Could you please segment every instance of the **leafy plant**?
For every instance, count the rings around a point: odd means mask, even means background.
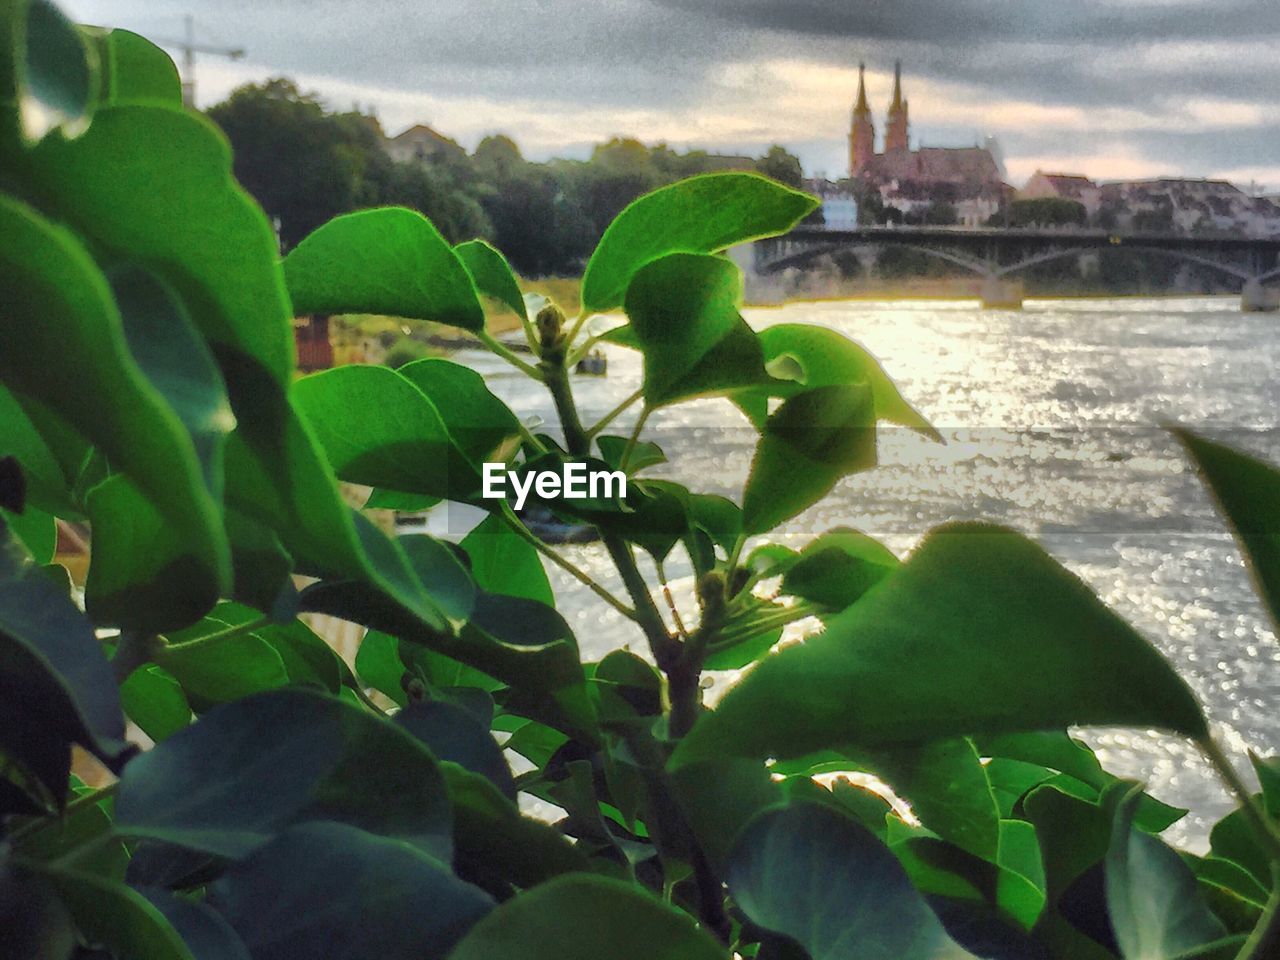
[[[20,956],[155,958],[396,957],[513,960],[581,958],[1125,958],[1273,958],[1280,935],[1280,765],[1254,757],[1262,793],[1250,792],[1216,744],[1191,692],[1157,652],[1041,549],[1008,529],[971,523],[938,528],[905,560],[856,530],[832,530],[798,551],[751,540],[810,507],[846,475],[873,468],[880,420],[934,433],[862,347],[829,331],[787,324],[757,335],[739,315],[741,281],[724,248],[791,229],[816,201],[752,174],[694,177],[642,198],[621,213],[590,259],[575,320],[550,303],[530,317],[502,254],[482,242],[450,247],[421,215],[396,208],[364,211],[327,222],[280,261],[266,219],[233,180],[227,147],[211,124],[181,108],[171,63],[135,35],[75,28],[44,0],[16,0],[0,9],[0,909],[5,950]],[[551,393],[560,432],[533,435],[473,371],[441,358],[296,376],[289,341],[292,309],[382,312],[461,327]],[[1067,730],[1074,723],[1163,729],[1196,742],[1241,800],[1214,829],[1208,857],[1175,853],[1156,835],[1183,814],[1110,775]],[[650,410],[710,395],[735,403],[760,433],[741,504],[639,473],[664,457],[643,432]],[[536,536],[505,503],[481,497],[482,464],[497,460],[516,472],[577,462],[628,472],[626,497],[539,498],[555,516],[597,528],[626,592],[619,597]],[[1185,432],[1181,436],[1231,524],[1272,613],[1280,590],[1280,471]],[[599,340],[584,321],[619,306],[622,318],[604,337],[643,353],[643,388],[595,425],[581,421],[568,372]],[[584,664],[542,564],[559,565],[632,625],[649,656],[620,651]],[[489,516],[458,545],[423,535],[390,536],[339,497],[338,480],[374,488],[368,505],[422,508],[444,500],[481,506]],[[92,556],[82,612],[54,555],[56,518],[90,524]],[[662,564],[683,550],[696,574],[698,610],[678,610],[665,584],[643,578],[637,550]],[[368,627],[351,671],[298,615],[328,613]],[[486,333],[485,297],[524,318],[530,361]],[[700,702],[704,670],[753,667],[714,710]],[[107,786],[91,788],[70,773],[74,748],[107,768]],[[814,615],[822,634],[771,653],[784,625]],[[522,814],[519,799],[536,797],[564,811],[554,825]],[[126,718],[155,742],[142,752],[126,738]],[[603,432],[633,416],[628,437]]]

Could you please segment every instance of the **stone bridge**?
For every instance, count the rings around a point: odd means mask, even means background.
[[[901,246],[967,269],[981,277],[983,306],[1013,308],[1021,306],[1022,290],[1016,275],[1030,267],[1091,252],[1122,250],[1167,257],[1210,269],[1239,281],[1243,311],[1280,310],[1280,289],[1267,284],[1280,278],[1280,237],[1260,239],[1241,236],[1208,237],[1155,234],[1118,233],[1089,229],[977,228],[942,226],[868,226],[848,231],[818,227],[800,227],[783,237],[757,241],[736,258],[748,270],[762,277],[793,267],[802,268],[822,256],[865,248]]]

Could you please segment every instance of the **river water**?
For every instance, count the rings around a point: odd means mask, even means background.
[[[940,445],[895,427],[881,432],[878,469],[843,481],[826,501],[787,525],[774,539],[796,546],[833,525],[855,526],[904,553],[933,525],[956,519],[984,519],[1008,525],[1036,539],[1161,649],[1199,696],[1227,747],[1243,763],[1247,747],[1267,754],[1280,748],[1280,648],[1252,591],[1238,553],[1176,443],[1159,425],[1173,421],[1280,461],[1280,386],[1272,375],[1280,358],[1280,316],[1241,313],[1235,298],[1028,301],[1023,311],[983,311],[971,302],[813,302],[745,312],[756,328],[780,322],[808,322],[830,327],[866,345],[881,361],[907,398],[937,426],[947,442]],[[1209,827],[1231,804],[1190,745],[1146,731],[1080,731],[1114,772],[1144,781],[1159,798],[1191,809],[1169,838],[1203,851]],[[727,400],[706,400],[658,412],[645,433],[665,448],[671,462],[658,471],[702,491],[738,498],[756,435]],[[640,635],[574,581],[552,570],[558,600],[588,658],[625,645],[643,651]],[[640,386],[639,355],[610,347],[608,377],[575,379],[584,421],[590,423]],[[486,372],[492,388],[522,416],[555,420],[545,392],[484,354],[466,351],[457,358]],[[576,563],[621,592],[600,547],[567,548]],[[692,612],[688,565],[675,553],[667,568],[681,606]],[[707,695],[714,699],[734,678],[717,675]],[[632,426],[629,413],[616,426],[623,434]]]

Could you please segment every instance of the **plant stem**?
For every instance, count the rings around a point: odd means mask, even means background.
[[[116,781],[97,790],[79,796],[65,807],[60,817],[44,817],[34,820],[11,833],[7,838],[8,842],[17,843],[29,836],[37,834],[51,826],[62,823],[69,817],[87,807],[113,796],[120,783]]]
[[[250,633],[269,624],[272,619],[268,616],[264,615],[254,620],[231,626],[226,629],[172,644],[167,644],[160,648],[156,653],[162,656],[164,652],[186,650],[207,645],[213,645],[246,633]]]
[[[593,438],[611,422],[636,402],[642,398],[644,390],[640,389],[629,396],[616,407],[599,420],[596,424],[587,431],[588,437]]]
[[[492,352],[517,368],[535,380],[542,380],[543,376],[538,368],[521,359],[511,350],[486,331],[480,331],[477,335],[480,341]]]
[[[589,575],[542,541],[522,524],[518,519],[505,508],[499,516],[514,532],[542,554],[582,583],[623,616],[634,622],[640,622],[635,613]]]
[[[1211,735],[1207,735],[1195,742],[1214,767],[1219,776],[1237,798],[1259,841],[1266,850],[1273,867],[1280,864],[1280,834],[1265,812],[1259,808],[1252,794],[1236,772],[1229,759]]]
[[[1238,954],[1238,960],[1268,960],[1280,954],[1280,870],[1273,867],[1273,891],[1262,916]]]
[[[727,561],[726,572],[731,581],[746,543],[747,536],[744,532],[736,539],[733,550],[730,553]]]
[[[755,620],[731,624],[718,640],[718,645],[727,645],[775,628],[784,627],[793,622],[824,612],[826,608],[816,604],[806,603],[799,603],[773,612],[769,612]]]
[[[646,405],[638,417],[619,462],[619,469],[625,473],[631,457],[637,444],[641,431],[653,409]]]
[[[111,662],[113,675],[118,685],[123,684],[134,671],[146,663],[152,660],[162,642],[157,636],[125,630],[121,633],[114,657]]]
[[[580,308],[580,311],[564,339],[566,346],[571,347],[573,341],[583,325],[587,321],[589,315],[585,308]]]
[[[689,633],[684,624],[668,583],[663,565],[659,562],[655,564],[659,581],[677,631],[687,642],[689,638]]]

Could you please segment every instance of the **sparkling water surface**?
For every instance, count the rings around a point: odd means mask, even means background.
[[[895,427],[881,432],[878,469],[843,481],[828,498],[769,538],[797,546],[831,526],[852,526],[873,534],[902,554],[929,528],[952,519],[983,519],[1005,524],[1033,537],[1162,650],[1200,698],[1226,747],[1247,768],[1244,750],[1280,751],[1280,648],[1253,593],[1241,559],[1174,438],[1161,426],[1175,422],[1280,462],[1280,433],[1276,433],[1280,389],[1272,375],[1280,356],[1280,314],[1242,314],[1234,298],[1028,301],[1023,311],[984,311],[972,302],[856,302],[808,303],[745,311],[753,327],[799,321],[827,326],[860,342],[874,352],[905,395],[944,434],[945,445]],[[1169,839],[1203,851],[1209,827],[1232,803],[1189,744],[1145,731],[1085,730],[1109,770],[1144,781],[1155,795],[1192,812],[1169,832]],[[695,488],[739,499],[756,434],[728,400],[703,400],[654,413],[645,433],[665,448],[671,462],[656,471]],[[589,659],[621,646],[644,652],[640,634],[572,579],[551,568],[559,602]],[[574,378],[579,407],[588,425],[641,385],[639,355],[608,347],[609,376]],[[546,392],[487,355],[467,350],[457,358],[489,374],[490,387],[522,416],[556,421]],[[602,548],[566,547],[574,562],[622,593]],[[681,607],[694,611],[688,564],[677,550],[666,569]],[[732,682],[732,674],[711,677],[710,700]],[[629,411],[610,429],[625,435],[634,421]],[[457,512],[446,520],[451,528],[466,524]]]

